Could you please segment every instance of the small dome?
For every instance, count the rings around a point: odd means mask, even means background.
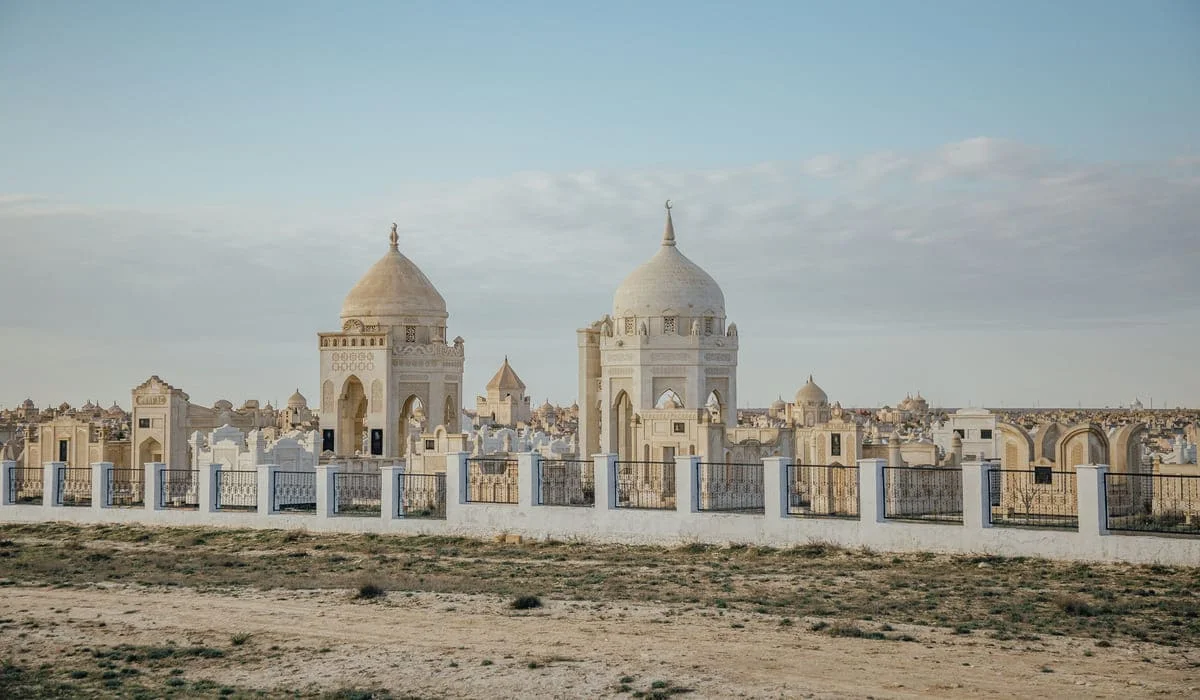
[[[287,407],[294,409],[307,407],[307,402],[305,397],[301,394],[298,389],[287,399]]]
[[[390,250],[372,266],[346,296],[342,308],[341,317],[343,321],[353,318],[373,319],[386,325],[400,325],[407,317],[431,317],[444,319],[448,317],[444,299],[423,272],[410,260],[399,252],[395,225],[393,224]]]
[[[222,399],[214,403],[213,408],[219,410],[232,410],[233,406],[232,403],[227,400]]]
[[[659,316],[669,310],[686,317],[700,316],[710,314],[718,318],[725,318],[725,302],[723,293],[716,281],[704,270],[681,253],[676,246],[672,219],[668,208],[666,228],[662,245],[654,256],[633,271],[619,286],[614,297],[614,316],[619,318],[631,314],[637,317]]]
[[[820,406],[828,405],[828,395],[813,381],[813,377],[810,375],[806,384],[797,391],[795,398],[795,402],[797,406],[815,405]]]
[[[22,408],[31,409],[35,408],[34,402],[29,398],[28,398],[22,402]]]
[[[786,402],[783,401],[781,396],[771,404],[771,409],[776,411],[783,410],[786,406]]]

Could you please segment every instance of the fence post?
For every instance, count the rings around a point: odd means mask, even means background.
[[[446,490],[447,520],[451,521],[461,513],[460,505],[467,503],[468,473],[468,467],[467,463],[468,453],[464,452],[451,452],[446,454]]]
[[[785,517],[788,512],[788,498],[789,494],[788,473],[789,459],[784,457],[768,457],[763,459],[764,516],[768,519]]]
[[[91,503],[93,508],[108,508],[112,506],[111,491],[110,485],[112,478],[113,464],[109,462],[98,462],[90,464],[91,472]]]
[[[257,470],[257,486],[256,490],[257,510],[258,514],[274,514],[279,512],[275,504],[274,493],[275,474],[281,469],[278,465],[258,465]]]
[[[518,508],[530,508],[537,505],[540,500],[540,469],[541,455],[535,452],[526,452],[517,454]]]
[[[12,492],[12,482],[17,465],[16,461],[5,460],[0,462],[0,506],[13,504],[16,494]]]
[[[381,503],[381,516],[384,522],[387,523],[401,518],[401,506],[403,502],[402,488],[400,483],[406,467],[398,463],[380,467],[381,481],[380,489]]]
[[[698,466],[701,458],[697,456],[676,456],[675,463],[676,511],[682,513],[694,513],[699,511],[699,487]]]
[[[1108,465],[1076,465],[1077,491],[1078,502],[1077,507],[1080,535],[1097,537],[1109,534],[1107,523],[1107,497],[1105,479],[1109,469]]]
[[[617,500],[615,475],[617,454],[593,454],[594,486],[594,508],[601,510],[612,509],[616,507]]]
[[[63,496],[58,478],[59,468],[67,465],[63,462],[47,462],[43,464],[43,506],[47,508],[62,508]]]
[[[199,482],[197,491],[198,513],[211,513],[218,512],[217,502],[219,497],[218,473],[223,466],[219,463],[205,465],[198,473]]]
[[[322,518],[336,517],[336,476],[341,469],[341,465],[334,464],[316,465],[316,516]]]
[[[155,511],[164,510],[163,485],[166,479],[165,471],[166,463],[148,462],[143,464],[143,470],[144,508]],[[200,485],[197,483],[197,496],[199,496]]]
[[[887,466],[887,461],[883,459],[862,459],[857,461],[858,467],[860,506],[860,519],[864,522],[881,523],[885,522],[886,495],[883,468]]]
[[[969,461],[963,463],[961,467],[963,510],[963,525],[967,528],[991,528],[990,515],[991,510],[989,492],[989,475],[991,462]]]

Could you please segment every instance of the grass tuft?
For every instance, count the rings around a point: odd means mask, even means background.
[[[525,595],[515,598],[510,604],[510,608],[517,610],[523,610],[539,608],[543,606],[543,604],[539,597],[534,595]]]

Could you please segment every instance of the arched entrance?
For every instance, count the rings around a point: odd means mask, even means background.
[[[338,402],[338,434],[339,438],[337,453],[344,456],[349,456],[357,453],[368,454],[368,447],[366,443],[366,429],[367,397],[362,383],[357,377],[352,375],[346,380]]]
[[[139,447],[138,454],[138,466],[143,466],[147,463],[161,463],[163,460],[163,449],[161,444],[157,439],[150,437],[143,441]],[[180,468],[180,465],[168,465],[174,468]]]
[[[407,453],[410,441],[414,437],[419,435],[424,431],[425,407],[421,399],[414,394],[409,396],[402,405],[397,428],[397,453],[402,455]]]
[[[611,449],[617,453],[619,460],[630,461],[637,459],[633,446],[633,404],[627,392],[621,391],[615,399],[610,415],[610,424],[608,432]]]

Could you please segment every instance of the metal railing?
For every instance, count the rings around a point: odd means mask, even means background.
[[[144,470],[112,468],[106,470],[105,498],[109,507],[144,507],[144,480],[145,474]]]
[[[696,464],[697,504],[698,511],[752,513],[764,513],[764,473],[762,463],[710,463],[700,462]]]
[[[1078,529],[1078,496],[1076,488],[1076,473],[1066,471],[1055,471],[1047,467],[1026,470],[994,469],[987,471],[986,487],[989,499],[989,523],[997,526]]]
[[[884,482],[885,518],[926,522],[945,522],[962,524],[963,520],[962,471],[958,468],[904,466],[906,467],[883,467]]]
[[[518,503],[518,470],[516,460],[503,458],[467,458],[467,492],[464,500],[469,503],[493,503],[514,504]]]
[[[339,515],[350,516],[371,516],[378,517],[381,513],[381,472],[373,473],[335,473],[334,478],[334,512]]]
[[[181,470],[165,469],[160,471],[160,503],[164,509],[199,509],[199,472],[195,470]]]
[[[790,464],[787,468],[787,514],[791,516],[807,517],[858,518],[860,513],[859,474],[857,465],[824,465]]]
[[[272,509],[277,512],[298,513],[316,513],[316,473],[312,471],[277,471],[273,473],[272,492]]]
[[[1200,476],[1186,475],[1107,473],[1104,477],[1104,486],[1106,522],[1108,530],[1193,535],[1200,535]]]
[[[221,511],[257,511],[257,471],[241,470],[217,470],[215,474],[215,509]]]
[[[91,469],[86,467],[80,467],[58,466],[56,470],[57,487],[55,492],[57,500],[57,505],[64,506],[91,507],[92,502],[92,492]]]
[[[675,463],[665,462],[616,461],[616,471],[617,501],[614,505],[618,508],[668,510],[674,510],[676,506]]]
[[[413,474],[403,473],[398,475],[399,483],[399,496],[397,500],[397,516],[407,518],[446,519],[446,473],[424,474]]]
[[[593,507],[595,502],[594,462],[587,460],[556,459],[552,460],[539,460],[540,469],[539,478],[539,505],[572,506]]]
[[[14,467],[9,470],[9,491],[11,504],[34,505],[43,505],[44,489],[43,478],[44,472],[41,467],[28,468],[22,467]]]

